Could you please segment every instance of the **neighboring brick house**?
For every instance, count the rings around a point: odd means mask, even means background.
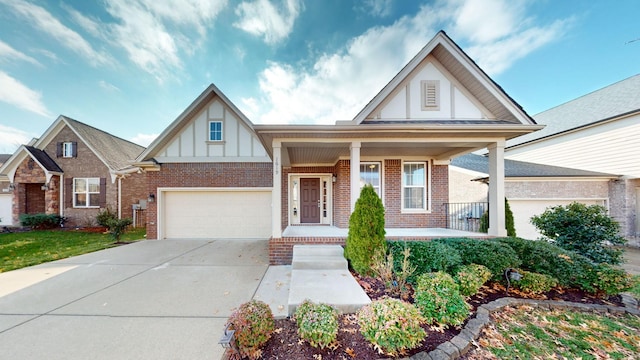
[[[12,202],[11,225],[19,225],[19,215],[41,213],[56,214],[66,217],[68,226],[82,226],[95,224],[95,217],[101,209],[109,208],[117,212],[120,217],[132,217],[133,205],[147,200],[145,173],[130,164],[145,148],[64,116],[60,116],[45,132],[39,139],[34,139],[30,144],[21,146],[0,168],[0,176],[10,184],[5,193],[10,193]]]
[[[640,74],[638,74],[537,114],[533,117],[537,122],[546,126],[544,130],[509,141],[505,150],[505,157],[513,160],[614,174],[620,176],[608,184],[608,206],[611,216],[620,223],[622,235],[629,239],[631,245],[640,246],[640,157],[637,153],[640,149]]]
[[[619,176],[611,174],[517,161],[505,159],[505,195],[508,200],[514,216],[515,229],[518,237],[536,239],[540,237],[539,231],[529,222],[532,216],[541,214],[548,207],[578,202],[588,205],[598,204],[609,208],[613,183],[619,182]],[[459,204],[451,214],[449,220],[453,228],[465,229],[469,222],[477,221],[483,211],[476,211],[476,203],[485,203],[488,198],[487,176],[489,172],[488,160],[484,155],[468,154],[454,159],[449,168],[450,193],[449,197],[451,204]],[[480,209],[485,210],[481,204]]]
[[[452,158],[488,147],[492,190],[489,204],[494,214],[504,214],[503,150],[507,140],[541,128],[443,32],[439,32],[351,121],[337,121],[335,125],[253,125],[217,87],[211,84],[138,158],[136,164],[148,173],[148,190],[155,200],[148,208],[147,238],[270,238],[270,259],[272,263],[287,262],[294,243],[344,242],[344,237],[320,238],[318,233],[329,228],[346,229],[361,188],[366,183],[373,185],[386,207],[386,228],[444,228],[446,223],[444,205],[448,200],[448,165]],[[504,215],[491,218],[489,235],[505,235]],[[293,228],[300,229],[310,229],[304,237],[291,234]]]

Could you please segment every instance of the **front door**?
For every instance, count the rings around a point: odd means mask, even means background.
[[[32,214],[45,213],[45,193],[41,187],[45,184],[25,184],[25,214]]]
[[[301,212],[300,223],[320,223],[320,178],[300,178]]]

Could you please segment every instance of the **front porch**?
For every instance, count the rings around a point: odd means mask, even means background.
[[[294,245],[305,244],[305,245],[316,244],[333,244],[344,245],[348,234],[348,229],[324,225],[303,225],[299,226],[289,226],[285,228],[280,238],[271,238],[269,241],[269,260],[271,265],[286,265],[291,264],[293,248]],[[386,228],[386,239],[394,240],[423,241],[448,237],[469,237],[481,239],[489,237],[488,234],[451,229],[439,228]]]

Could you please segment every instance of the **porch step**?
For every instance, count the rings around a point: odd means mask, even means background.
[[[327,270],[347,270],[348,266],[347,261],[344,257],[342,247],[338,245],[294,245],[292,261],[292,270],[310,270],[314,269],[318,270],[322,269]]]
[[[343,248],[338,245],[295,245],[293,249],[293,258],[291,268],[291,282],[289,287],[288,312],[290,316],[294,314],[296,309],[304,300],[308,299],[317,303],[324,303],[334,306],[342,313],[354,313],[363,306],[372,302],[348,270],[347,262],[343,255]]]

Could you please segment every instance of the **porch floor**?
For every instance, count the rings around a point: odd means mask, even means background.
[[[487,237],[487,234],[450,229],[440,228],[385,228],[386,236],[390,238],[409,238],[413,237],[426,238],[449,237]],[[301,237],[310,238],[308,237],[319,238],[325,237],[332,238],[346,238],[349,229],[323,225],[319,226],[310,225],[308,226],[289,226],[282,232],[282,237]]]

